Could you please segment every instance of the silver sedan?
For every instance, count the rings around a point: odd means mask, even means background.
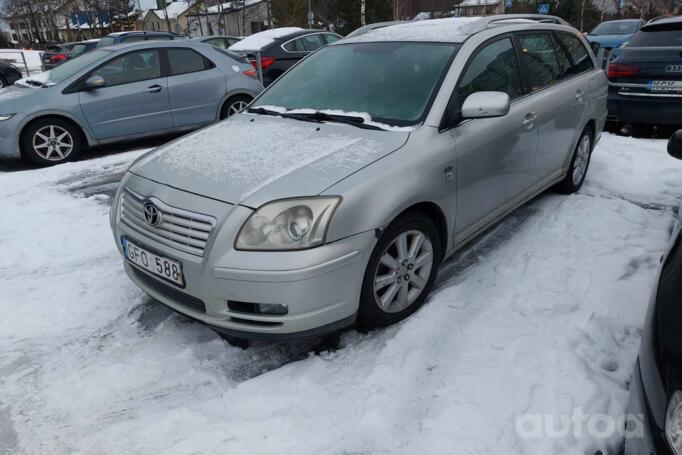
[[[150,136],[189,131],[209,124],[242,110],[262,89],[249,62],[239,55],[198,42],[188,41],[144,42],[120,45],[94,50],[62,64],[49,71],[22,79],[13,86],[0,90],[0,156],[23,157],[39,165],[53,165],[75,159],[89,146]]]
[[[495,17],[425,21],[384,27],[327,46],[305,59],[262,93],[243,113],[144,155],[128,169],[115,199],[110,222],[129,277],[156,300],[229,336],[245,338],[284,338],[321,333],[357,323],[371,327],[384,326],[405,319],[425,302],[441,262],[511,211],[548,188],[571,194],[581,187],[606,118],[607,81],[584,38],[572,27],[511,16]]]

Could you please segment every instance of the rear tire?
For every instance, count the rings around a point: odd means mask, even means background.
[[[3,88],[10,86],[6,79],[2,76],[0,76],[0,89]]]
[[[359,326],[371,328],[387,326],[399,322],[412,314],[424,303],[433,286],[441,258],[441,246],[440,235],[434,222],[423,213],[415,211],[406,213],[397,219],[384,231],[371,256],[363,280],[358,317]]]
[[[253,98],[245,95],[238,95],[230,98],[224,103],[221,109],[221,113],[220,118],[221,120],[229,117],[242,111],[251,102]]]
[[[591,159],[591,156],[594,145],[594,134],[591,127],[587,126],[583,131],[577,144],[570,164],[568,172],[564,179],[556,186],[556,190],[560,193],[565,194],[571,194],[577,192],[582,186],[586,177]]]
[[[76,160],[80,154],[83,144],[81,133],[71,122],[58,118],[43,118],[32,123],[23,133],[21,139],[21,155],[39,166],[49,166]]]

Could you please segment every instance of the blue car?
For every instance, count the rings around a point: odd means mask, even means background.
[[[612,59],[620,55],[622,47],[627,44],[645,23],[645,22],[639,19],[630,19],[626,20],[618,20],[603,22],[590,32],[586,37],[591,44],[595,54],[598,54],[600,48],[604,48],[604,57]]]
[[[45,72],[18,81],[15,85],[0,90],[0,156],[26,158],[39,165],[52,165],[76,159],[81,152],[90,146],[154,135],[184,132],[203,127],[240,111],[263,89],[249,61],[239,55],[199,42],[185,41],[147,41],[95,49]]]

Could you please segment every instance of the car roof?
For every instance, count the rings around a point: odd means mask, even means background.
[[[560,26],[575,32],[576,30],[563,20],[555,16],[523,15],[503,15],[480,17],[460,17],[415,21],[411,21],[369,30],[365,33],[338,41],[331,45],[337,45],[354,42],[403,41],[462,43],[469,37],[493,27],[502,28],[513,26],[526,25],[528,29],[536,29],[548,23]]]
[[[106,36],[115,37],[126,35],[140,35],[144,34],[151,35],[177,35],[176,33],[164,31],[124,31],[120,32],[112,32]]]
[[[669,26],[676,28],[682,26],[682,16],[673,16],[669,17],[662,17],[653,19],[642,27],[642,30],[650,30],[660,28],[665,28]]]
[[[141,48],[181,47],[200,48],[213,48],[213,46],[199,41],[191,40],[175,40],[171,41],[165,40],[149,40],[147,41],[138,41],[130,43],[121,43],[100,48],[104,50],[118,51],[125,50],[133,50]]]
[[[242,38],[237,36],[221,35],[198,35],[200,36],[195,36],[189,39],[196,40],[201,40],[217,38],[221,38],[240,39],[244,39]]]

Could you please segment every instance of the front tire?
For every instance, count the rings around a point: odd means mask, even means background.
[[[22,155],[39,166],[49,166],[75,160],[79,155],[83,146],[80,132],[68,121],[57,118],[44,118],[36,121],[29,126],[22,135],[21,146]]]
[[[425,301],[433,286],[441,256],[441,243],[439,233],[432,219],[419,212],[409,212],[390,224],[382,235],[373,252],[364,275],[358,318],[359,325],[366,327],[384,327],[405,319],[417,310]]]
[[[594,144],[594,133],[589,125],[582,133],[573,154],[567,175],[556,187],[557,191],[563,194],[571,194],[577,192],[583,185],[589,166],[591,160],[591,156]]]

